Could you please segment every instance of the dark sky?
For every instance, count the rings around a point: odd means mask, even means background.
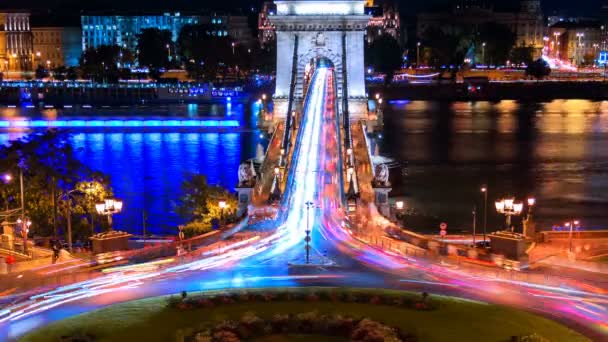
[[[80,0],[0,0],[0,7],[11,8],[33,8],[44,9],[49,8],[56,9],[60,8],[109,10],[114,9],[141,9],[145,10],[172,9],[193,9],[212,8],[223,9],[248,8],[252,5],[258,5],[264,0],[218,0],[214,1],[204,0],[88,0],[84,1]],[[543,5],[547,13],[559,11],[575,15],[593,15],[597,13],[602,0],[542,0]],[[410,10],[412,12],[434,6],[453,3],[458,0],[385,0],[398,2],[402,11]],[[517,4],[519,0],[488,0],[503,4]],[[381,3],[383,0],[376,0]]]

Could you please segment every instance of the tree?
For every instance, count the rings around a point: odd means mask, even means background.
[[[232,46],[233,40],[227,36],[220,36],[213,34],[214,30],[212,26],[204,24],[198,25],[185,25],[180,32],[177,42],[177,48],[179,56],[185,63],[189,76],[197,80],[214,81],[220,70],[226,66],[235,65],[236,57],[236,48],[234,51]]]
[[[38,65],[38,66],[35,71],[35,78],[39,80],[49,77],[49,73],[48,70],[41,65]]]
[[[96,48],[90,48],[84,51],[80,59],[80,66],[84,78],[91,79],[97,82],[112,83],[117,82],[121,76],[121,70],[131,65],[134,61],[133,54],[127,49],[122,48],[116,45],[103,45]]]
[[[488,22],[479,26],[475,40],[475,45],[477,48],[477,57],[479,61],[485,56],[485,60],[481,63],[495,65],[504,65],[507,60],[509,59],[510,53],[516,41],[516,35],[506,26],[498,23]],[[485,42],[485,47],[482,46]]]
[[[395,71],[401,68],[402,64],[402,57],[403,51],[397,40],[389,34],[383,34],[367,46],[365,59],[367,60],[369,64],[373,66],[376,71],[386,74],[386,84],[391,82]]]
[[[209,185],[205,176],[200,174],[195,174],[188,177],[182,184],[182,190],[183,194],[180,198],[177,204],[177,212],[189,222],[186,226],[186,235],[200,234],[205,232],[211,230],[213,221],[218,219],[223,218],[225,222],[232,222],[235,218],[235,211],[238,204],[236,198],[232,194],[222,187]],[[219,201],[224,201],[228,206],[222,210],[219,205]]]
[[[511,63],[516,64],[523,64],[527,65],[531,64],[534,60],[533,61],[534,48],[530,47],[515,47],[511,52]]]
[[[546,61],[541,58],[533,62],[527,66],[526,71],[526,75],[531,76],[539,80],[550,75],[551,71],[551,69],[549,65]]]
[[[94,188],[101,197],[111,194],[108,178],[101,174],[90,169],[76,158],[69,135],[55,130],[50,130],[43,133],[34,133],[18,140],[12,141],[7,145],[0,147],[0,169],[13,175],[17,175],[22,171],[24,176],[25,208],[26,214],[32,221],[31,233],[45,236],[56,235],[59,221],[65,222],[65,213],[63,205],[70,205],[72,214],[83,218],[82,214],[95,215],[94,208],[88,205],[81,210],[77,208],[79,200],[69,201],[62,201],[62,194],[77,188],[81,182],[94,182],[99,185]],[[3,189],[6,207],[16,207],[20,205],[20,189],[18,181],[7,184]],[[79,221],[77,217],[74,222]]]
[[[436,68],[443,68],[452,66],[456,69],[462,65],[467,51],[471,45],[471,33],[464,31],[460,31],[456,33],[447,33],[437,28],[432,27],[426,30],[424,34],[424,42],[423,42],[425,57],[427,64]]]
[[[66,79],[67,75],[67,68],[64,66],[58,66],[52,70],[53,78],[60,81],[64,81]]]
[[[143,29],[137,37],[138,60],[140,66],[146,66],[154,69],[158,69],[169,66],[169,52],[173,44],[172,41],[172,33],[168,30],[162,30],[155,28],[149,28],[147,29]]]
[[[76,68],[74,67],[68,67],[66,73],[66,78],[71,81],[74,81],[78,79],[78,73]]]

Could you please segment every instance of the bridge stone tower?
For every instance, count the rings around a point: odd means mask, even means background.
[[[336,72],[338,102],[343,107],[343,99],[346,95],[350,120],[367,119],[367,99],[365,85],[364,44],[364,34],[369,18],[364,12],[365,0],[276,0],[277,14],[269,18],[276,27],[277,47],[277,63],[274,119],[284,119],[287,114],[290,91],[294,93],[294,110],[301,108],[304,92],[305,73],[312,59],[322,57],[331,60]],[[292,80],[295,80],[295,89],[290,89]],[[344,90],[344,78],[347,85]]]

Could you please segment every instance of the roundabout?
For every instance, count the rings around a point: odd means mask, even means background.
[[[368,335],[390,330],[403,341],[428,341],[463,340],[505,341],[515,337],[522,339],[535,337],[534,341],[588,341],[585,337],[553,321],[522,311],[502,306],[430,294],[388,290],[320,287],[302,288],[277,288],[225,290],[157,297],[122,303],[55,322],[22,337],[20,341],[28,342],[56,340],[87,336],[90,341],[125,341],[134,340],[157,341],[199,341],[204,336],[212,337],[219,331],[234,331],[240,340],[272,341],[291,340],[312,341],[320,339],[336,341],[357,340],[355,332],[367,329]]]

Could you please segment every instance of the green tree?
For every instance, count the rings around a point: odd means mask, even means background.
[[[214,81],[220,70],[229,65],[236,65],[236,45],[234,51],[232,46],[233,40],[227,36],[223,36],[213,35],[214,29],[211,25],[201,24],[199,25],[185,25],[180,32],[177,42],[177,48],[180,58],[185,62],[187,71],[190,77],[197,80]],[[243,55],[239,50],[239,56]]]
[[[537,79],[538,80],[542,79],[550,75],[551,71],[551,69],[549,65],[546,61],[541,58],[533,62],[527,66],[526,71],[526,75],[531,76]]]
[[[0,147],[0,170],[12,174],[15,181],[7,184],[2,188],[7,207],[15,208],[20,206],[20,189],[17,175],[22,171],[24,179],[25,205],[26,214],[33,223],[31,230],[33,234],[45,236],[56,235],[60,222],[65,222],[65,213],[62,209],[62,195],[76,188],[83,181],[99,183],[103,191],[99,192],[102,197],[111,193],[107,177],[86,167],[81,161],[77,159],[69,139],[69,135],[55,130],[50,130],[43,133],[34,133]],[[77,216],[79,212],[76,206],[78,202],[70,203],[72,212]],[[95,215],[92,206],[87,206],[86,213]]]
[[[430,28],[425,31],[423,44],[424,48],[424,58],[427,64],[436,68],[440,68],[449,66],[453,66],[457,69],[462,65],[465,56],[468,49],[471,45],[471,33],[463,31],[455,33],[447,33],[437,28]]]
[[[393,76],[395,71],[400,69],[402,65],[402,61],[403,51],[397,40],[389,34],[384,34],[376,39],[370,44],[367,47],[365,51],[365,57],[369,64],[377,71],[386,74],[386,83],[392,82]]]
[[[527,65],[531,64],[534,60],[533,61],[534,48],[530,47],[515,47],[511,52],[511,60],[510,58],[511,63],[516,64],[523,64]]]
[[[155,69],[160,69],[169,65],[169,52],[173,44],[171,31],[167,30],[161,30],[157,28],[149,28],[141,31],[141,33],[137,36],[138,61],[139,65]]]
[[[500,65],[504,65],[509,58],[511,50],[512,50],[516,40],[516,37],[509,27],[495,22],[489,22],[479,26],[475,41],[475,45],[477,48],[477,57],[480,62],[483,56],[486,60],[481,62],[485,64]],[[486,44],[485,49],[483,46],[484,42]]]
[[[96,48],[90,48],[84,51],[80,59],[80,67],[84,78],[93,80],[97,82],[112,83],[116,83],[125,73],[120,71],[133,64],[134,59],[132,53],[128,50],[115,45],[103,45]]]
[[[64,66],[59,66],[55,68],[52,71],[53,78],[60,81],[64,81],[66,79],[67,75],[67,68]]]
[[[35,78],[39,80],[49,77],[49,73],[48,70],[41,65],[38,65],[38,66],[35,71]]]
[[[183,194],[180,198],[177,204],[177,212],[190,223],[186,224],[187,235],[203,233],[211,229],[213,220],[223,219],[225,223],[235,221],[235,214],[238,203],[235,196],[225,189],[219,186],[209,185],[205,176],[200,174],[195,174],[189,176],[182,184],[182,190]],[[226,202],[226,208],[222,209],[219,205],[220,201]]]

